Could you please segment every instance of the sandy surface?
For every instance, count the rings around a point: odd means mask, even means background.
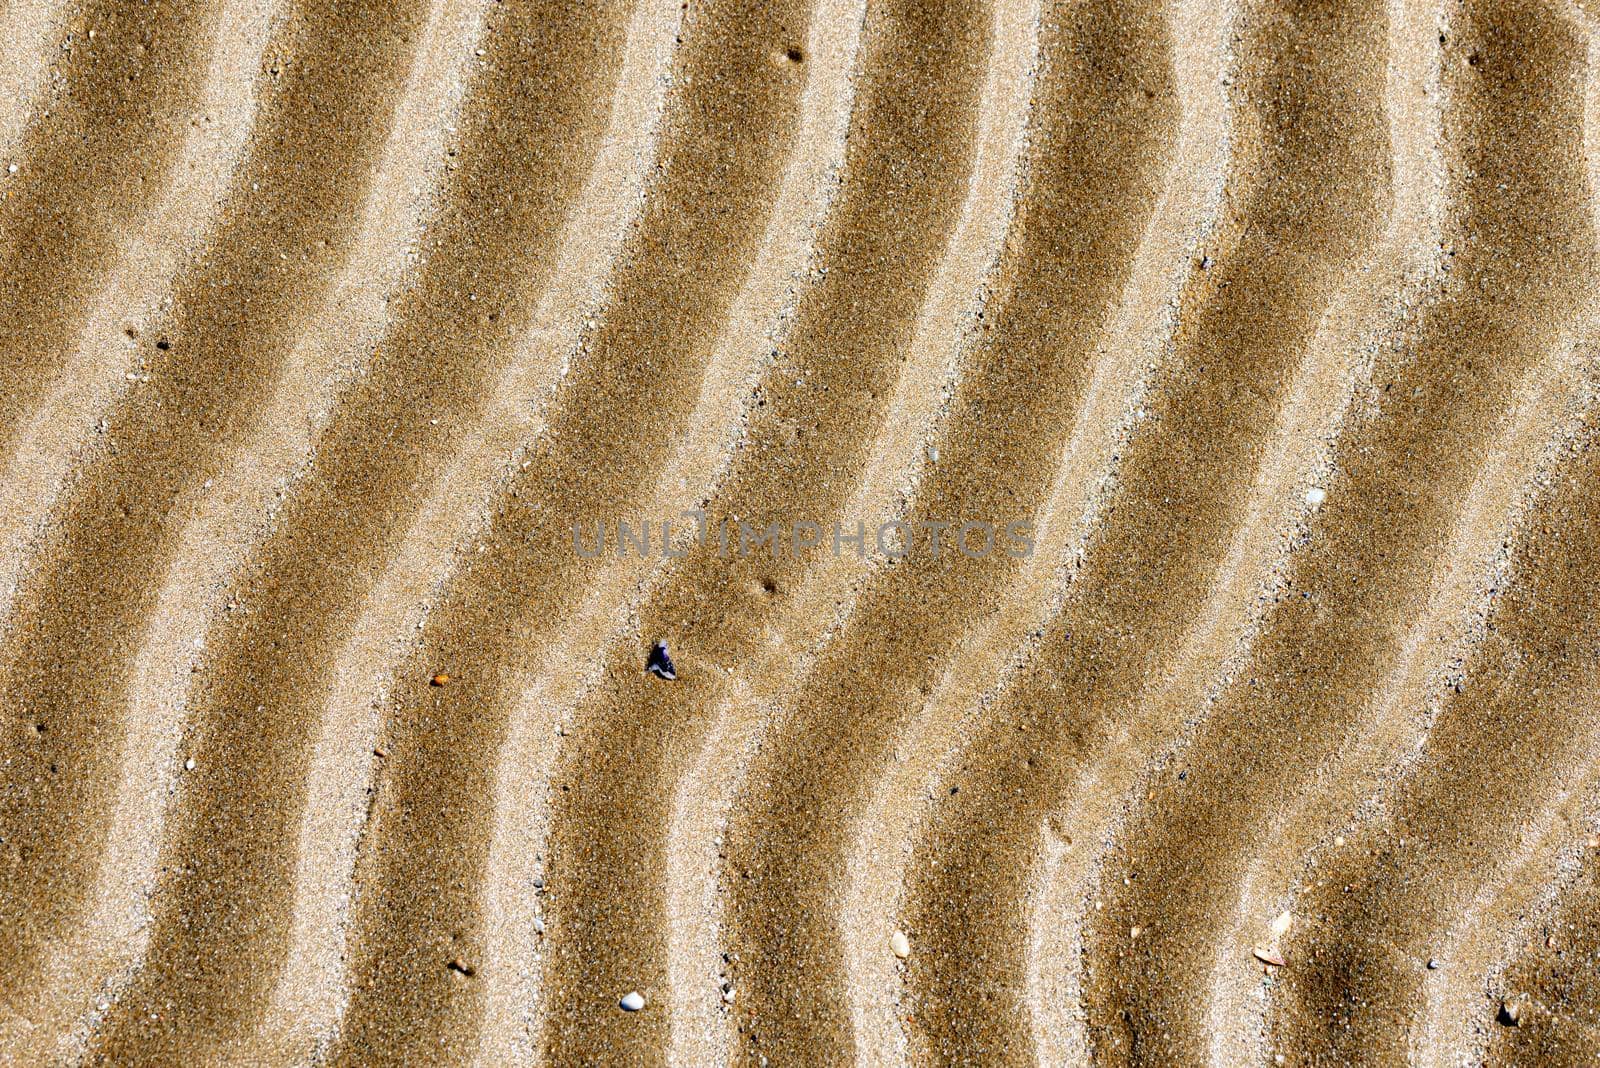
[[[0,1064],[1583,1064],[1600,1054],[1600,41],[1600,22],[1559,0],[604,0],[12,1],[0,16],[0,848]],[[663,641],[675,670],[645,671]]]

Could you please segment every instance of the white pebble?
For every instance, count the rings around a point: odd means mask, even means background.
[[[899,958],[904,959],[910,956],[911,950],[911,945],[908,938],[904,932],[898,930],[893,933],[890,942],[892,951]]]
[[[619,1003],[622,1010],[629,1012],[636,1012],[642,1010],[645,1005],[645,999],[642,994],[636,991],[631,991],[622,998]]]
[[[1307,505],[1314,508],[1319,507],[1325,502],[1327,494],[1325,490],[1320,487],[1314,486],[1307,491],[1305,497],[1305,501]]]
[[[185,759],[184,769],[191,771],[195,769],[196,765],[196,761],[192,758]]]

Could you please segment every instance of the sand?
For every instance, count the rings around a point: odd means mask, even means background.
[[[516,0],[16,2],[0,8],[0,859],[0,1064],[1589,1064],[1600,1051],[1600,614],[1600,332],[1595,191],[1600,180],[1600,23],[1559,0],[989,0]],[[967,552],[963,523],[1000,533],[984,552]]]

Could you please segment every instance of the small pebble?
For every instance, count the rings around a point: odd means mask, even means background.
[[[451,676],[446,673],[441,672],[432,676],[430,680],[430,684],[437,687],[441,687],[447,685],[451,680]]]
[[[1130,940],[1137,940],[1143,932],[1143,927],[1136,925],[1130,928]]]
[[[674,665],[668,652],[667,643],[663,640],[655,643],[647,657],[646,672],[665,680],[671,681],[677,678]]]
[[[722,991],[722,1000],[728,1004],[732,1004],[735,999],[735,991],[731,986]]]
[[[196,765],[196,761],[192,757],[185,760],[184,766],[186,770],[191,771],[195,769]]]
[[[1521,1003],[1516,1001],[1504,1001],[1501,1006],[1496,1018],[1498,1022],[1505,1026],[1516,1027],[1520,1025],[1524,1009]]]
[[[632,991],[622,997],[619,1003],[621,1010],[628,1012],[638,1012],[645,1007],[645,997],[637,991]]]
[[[911,950],[911,945],[905,933],[897,930],[892,934],[890,942],[892,951],[898,958],[903,959],[909,957]]]
[[[1320,487],[1312,487],[1306,492],[1305,499],[1306,504],[1313,508],[1320,507],[1326,500],[1326,491]]]
[[[1293,918],[1291,912],[1286,910],[1278,915],[1271,924],[1270,930],[1274,936],[1280,938],[1287,934],[1293,924]]]
[[[1436,958],[1430,958],[1427,963],[1427,968],[1430,970],[1438,970],[1441,966],[1441,962]]]

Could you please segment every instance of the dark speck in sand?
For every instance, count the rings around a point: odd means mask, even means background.
[[[668,681],[677,680],[675,667],[669,655],[665,641],[659,641],[654,644],[647,658],[646,671]]]

